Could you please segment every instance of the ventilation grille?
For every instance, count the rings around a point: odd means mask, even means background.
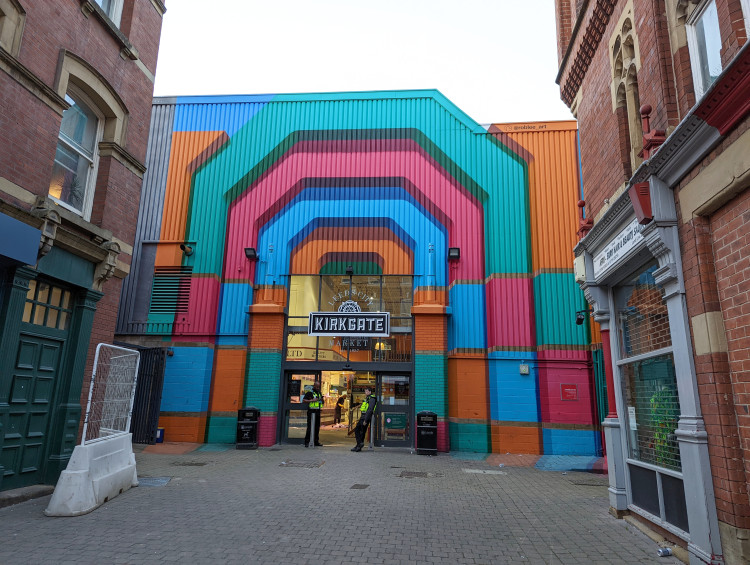
[[[192,267],[157,267],[155,270],[151,295],[150,314],[165,314],[184,313],[188,312],[191,281]]]

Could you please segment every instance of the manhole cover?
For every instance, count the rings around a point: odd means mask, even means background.
[[[204,466],[208,464],[208,462],[189,461],[186,461],[182,462],[175,462],[171,464],[174,466],[178,466],[195,467]]]
[[[269,451],[280,451],[283,449],[276,447],[272,448],[270,448]]]
[[[286,467],[309,468],[316,468],[320,467],[325,463],[322,460],[318,461],[300,461],[286,460],[281,462],[279,466]]]
[[[402,471],[398,476],[402,478],[427,478],[442,477],[444,474],[440,473],[418,472],[412,471]]]
[[[369,487],[369,485],[365,484],[355,484],[351,486],[350,489],[365,489]]]
[[[138,486],[145,487],[161,487],[166,485],[171,479],[171,477],[138,477]]]

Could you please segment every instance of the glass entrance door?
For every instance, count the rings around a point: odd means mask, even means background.
[[[309,372],[305,373],[287,372],[285,376],[283,404],[282,412],[283,416],[281,434],[284,442],[303,444],[307,425],[307,408],[302,401],[305,393],[313,388],[315,382],[320,383],[321,372]]]
[[[378,378],[378,384],[377,395],[378,399],[376,433],[376,445],[387,446],[400,446],[407,447],[412,445],[412,424],[411,419],[412,407],[412,397],[411,376],[407,374],[396,375],[379,373]]]

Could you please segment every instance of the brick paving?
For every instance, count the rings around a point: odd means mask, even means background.
[[[561,564],[681,563],[673,557],[657,558],[658,545],[626,521],[613,518],[608,512],[606,476],[576,471],[544,471],[534,467],[538,457],[512,458],[513,465],[500,462],[498,457],[476,458],[460,455],[419,456],[407,450],[377,449],[356,454],[341,446],[307,449],[297,445],[239,451],[218,446],[193,446],[191,451],[164,444],[136,450],[137,471],[146,481],[85,516],[61,518],[45,517],[49,495],[0,509],[0,563],[6,565],[36,563],[74,564],[97,563],[280,563],[311,564],[378,563],[403,565],[421,563],[470,564],[524,563]]]

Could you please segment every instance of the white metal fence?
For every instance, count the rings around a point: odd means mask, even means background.
[[[140,356],[138,351],[107,344],[99,344],[97,347],[85,418],[81,445],[114,436],[125,434],[129,432],[132,409],[137,379]]]

